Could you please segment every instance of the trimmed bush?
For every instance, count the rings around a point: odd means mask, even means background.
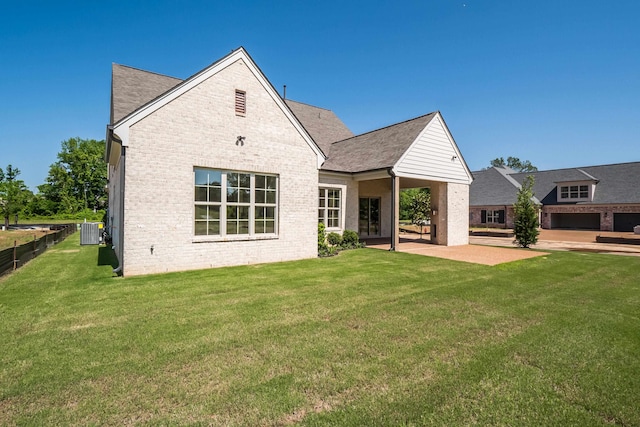
[[[333,232],[332,232],[327,235],[327,242],[332,246],[338,246],[342,243],[343,239],[341,235],[337,233]]]
[[[345,248],[354,248],[361,247],[361,243],[360,245],[359,240],[358,234],[355,231],[351,230],[344,230],[342,237],[342,246]]]

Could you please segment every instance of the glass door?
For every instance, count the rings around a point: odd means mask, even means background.
[[[380,236],[380,198],[359,198],[359,236]]]

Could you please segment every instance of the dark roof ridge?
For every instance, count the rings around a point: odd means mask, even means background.
[[[602,164],[586,166],[571,167],[563,168],[549,169],[541,170],[530,172],[516,172],[512,175],[532,174],[544,172],[566,171],[567,170],[577,170],[581,172],[585,172],[580,170],[581,169],[588,168],[601,167],[618,166],[623,165],[640,164],[640,161],[635,161],[633,162],[626,162],[618,163]]]
[[[410,119],[404,120],[404,121],[385,126],[381,128],[376,129],[360,134],[354,136],[343,140],[333,142],[332,145],[347,141],[356,138],[386,129],[403,124],[423,118],[432,115],[439,113],[439,110],[438,110]]]
[[[146,70],[140,68],[114,62],[112,62],[112,65],[116,65],[143,72],[160,76],[174,79],[182,81],[185,81],[182,79],[177,77],[164,74],[152,71]]]

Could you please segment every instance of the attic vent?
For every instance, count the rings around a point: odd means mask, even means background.
[[[244,116],[246,113],[246,91],[236,90],[235,93],[235,111],[236,115],[239,115]]]

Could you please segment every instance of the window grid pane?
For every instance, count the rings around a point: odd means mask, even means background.
[[[323,223],[327,228],[341,228],[340,214],[341,194],[341,189],[327,188],[320,188],[319,191],[318,219],[319,223]]]
[[[277,204],[277,177],[270,175],[202,169],[195,169],[194,214],[194,235],[241,235],[275,233],[276,228]],[[222,190],[223,177],[226,179],[226,194],[223,198]],[[220,216],[221,208],[226,215],[226,220],[222,222]],[[253,229],[249,226],[253,221]]]

